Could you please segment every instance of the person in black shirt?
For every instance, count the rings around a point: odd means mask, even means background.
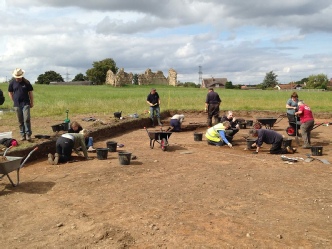
[[[69,133],[78,133],[83,130],[82,126],[76,121],[73,121],[70,125],[68,132]],[[85,142],[87,149],[88,152],[94,152],[95,150],[93,146],[93,138],[89,136],[85,137]]]
[[[286,153],[293,154],[296,150],[296,148],[292,148],[289,146],[285,147],[287,148],[282,148],[283,136],[275,131],[268,129],[253,129],[249,130],[249,135],[252,135],[252,137],[257,137],[256,143],[252,144],[252,147],[256,147],[256,151],[252,153],[257,154],[262,146],[263,143],[270,144],[272,144],[272,147],[270,149],[270,154],[288,154]]]
[[[154,116],[158,117],[157,118],[158,124],[160,126],[162,126],[162,124],[160,120],[160,98],[157,92],[156,93],[156,89],[152,88],[148,96],[146,101],[150,106],[150,114],[151,124],[153,128],[154,126]]]
[[[230,127],[225,130],[226,136],[229,141],[232,141],[233,137],[239,130],[239,125],[236,119],[233,115],[233,113],[232,111],[228,111],[227,116],[225,115],[220,118],[220,122],[229,121],[230,123]]]
[[[25,71],[19,68],[16,68],[12,75],[14,79],[9,83],[8,90],[9,96],[14,103],[14,107],[18,119],[21,138],[21,141],[27,140],[31,142],[32,141],[31,136],[32,132],[31,127],[31,121],[30,110],[34,105],[33,88],[29,81],[23,77],[25,72]]]
[[[208,114],[207,123],[208,127],[211,127],[212,125],[212,117],[214,117],[215,124],[219,123],[219,108],[221,101],[220,97],[219,97],[218,93],[214,92],[214,89],[210,87],[209,90],[209,91],[206,97],[205,106],[205,112],[209,113]]]

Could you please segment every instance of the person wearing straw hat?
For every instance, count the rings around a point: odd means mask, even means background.
[[[10,97],[14,104],[14,108],[16,112],[19,124],[20,133],[21,137],[21,141],[27,140],[31,142],[31,136],[32,132],[31,127],[31,121],[30,110],[34,105],[33,88],[29,81],[24,77],[25,71],[20,68],[16,68],[12,73],[13,79],[10,83],[8,87],[9,98]]]

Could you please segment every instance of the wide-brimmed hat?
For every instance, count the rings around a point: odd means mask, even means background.
[[[25,71],[19,68],[17,68],[13,71],[12,76],[15,78],[22,78],[24,75]]]

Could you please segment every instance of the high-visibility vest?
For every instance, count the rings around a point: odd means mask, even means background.
[[[220,130],[224,130],[225,132],[225,128],[222,123],[218,123],[218,124],[208,129],[205,135],[205,137],[211,141],[216,142],[220,142],[222,140],[219,133]]]

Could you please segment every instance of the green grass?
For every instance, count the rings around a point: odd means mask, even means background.
[[[32,115],[36,117],[64,116],[67,109],[72,113],[79,114],[110,114],[117,111],[122,111],[125,115],[135,113],[141,114],[150,107],[146,104],[146,99],[151,87],[155,87],[161,98],[161,111],[170,110],[177,110],[181,111],[185,110],[200,111],[204,110],[204,104],[207,92],[205,89],[176,87],[159,85],[114,87],[105,85],[97,86],[65,86],[43,85],[33,85],[34,89],[35,106],[32,110]],[[286,112],[285,105],[292,92],[288,91],[266,90],[235,90],[215,89],[219,94],[222,100],[221,110],[235,110],[261,111],[265,110],[281,112]],[[297,91],[300,98],[304,100],[311,108],[315,112],[330,112],[332,109],[331,92],[301,91]],[[8,84],[2,83],[0,86],[4,93],[6,100],[4,104],[1,108],[11,108],[13,104],[8,95]]]

